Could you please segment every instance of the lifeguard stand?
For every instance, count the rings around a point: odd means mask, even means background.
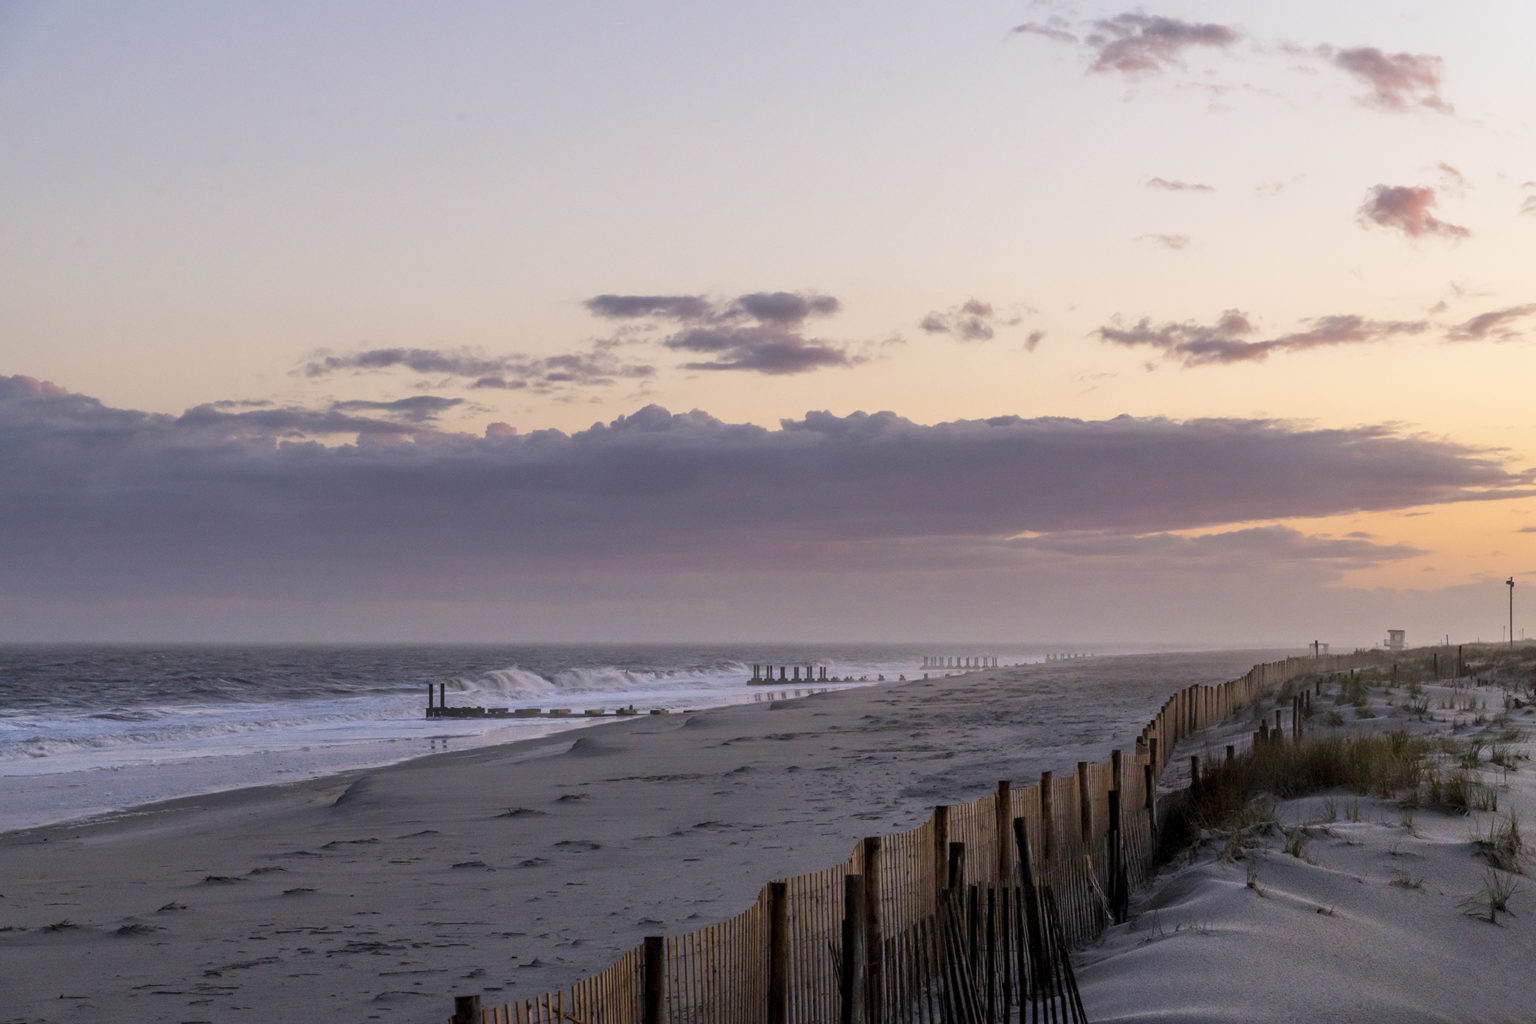
[[[1385,647],[1390,650],[1401,650],[1405,649],[1406,645],[1405,635],[1406,631],[1401,629],[1389,629],[1387,632],[1387,638],[1385,642]]]

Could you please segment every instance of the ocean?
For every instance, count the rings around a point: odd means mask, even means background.
[[[674,711],[776,698],[787,693],[922,677],[924,658],[995,657],[1000,665],[1032,663],[1075,650],[1061,645],[793,645],[661,645],[391,646],[0,645],[0,832],[70,821],[169,799],[247,786],[296,781],[443,752],[524,739],[591,724],[589,719],[427,719],[427,686],[444,686],[449,705],[506,708],[594,708]],[[753,665],[825,667],[826,675],[860,682],[751,685]],[[1092,653],[1139,653],[1137,647],[1108,645]]]

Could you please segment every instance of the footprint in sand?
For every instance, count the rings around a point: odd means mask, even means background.
[[[547,816],[547,812],[525,807],[519,807],[508,809],[495,816],[498,818],[515,818],[531,816]]]

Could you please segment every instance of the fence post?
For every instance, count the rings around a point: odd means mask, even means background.
[[[788,916],[787,881],[774,881],[769,884],[769,923],[768,1018],[769,1024],[788,1024],[789,933]]]
[[[452,1024],[481,1024],[481,996],[477,994],[465,996],[456,996],[454,1001],[455,1005]]]
[[[964,886],[965,843],[956,841],[949,843],[946,873],[947,886],[955,895],[957,899]]]
[[[1147,834],[1152,840],[1152,849],[1157,853],[1157,777],[1152,776],[1152,765],[1142,765],[1141,770],[1141,786],[1146,792]]]
[[[883,939],[880,920],[881,884],[879,864],[880,836],[871,836],[862,841],[862,873],[864,880],[864,900],[863,911],[865,974],[867,986],[864,1002],[865,1011],[870,1021],[882,1021],[883,963]]]
[[[1120,822],[1121,814],[1121,790],[1116,788],[1109,791],[1107,800],[1109,817],[1107,839],[1110,880],[1110,901],[1114,923],[1120,923],[1125,920],[1128,902],[1128,887]]]
[[[643,941],[644,980],[643,997],[643,1024],[661,1024],[665,1016],[665,940],[663,936],[646,936]]]
[[[934,848],[933,853],[933,892],[936,910],[939,905],[939,894],[946,888],[949,838],[949,805],[939,805],[934,808],[932,819]]]
[[[996,866],[995,885],[1000,886],[1006,885],[1010,875],[1009,836],[1011,829],[1011,783],[1007,780],[1000,780],[997,785],[994,820],[996,835]]]
[[[1038,890],[1032,869],[1028,847],[1027,826],[1024,817],[1014,818],[1013,825],[1016,845],[1019,851],[1020,878],[1031,975],[1028,988],[1033,992],[1045,987],[1049,988],[1048,973],[1045,968],[1044,941]],[[1021,978],[1021,1022],[1024,985]]]
[[[862,1024],[864,1017],[863,997],[865,966],[864,878],[860,875],[845,875],[845,889],[840,988],[840,1024]]]
[[[1053,859],[1054,832],[1053,775],[1052,771],[1042,771],[1040,779],[1041,823],[1040,851],[1041,855],[1041,875],[1048,871]]]

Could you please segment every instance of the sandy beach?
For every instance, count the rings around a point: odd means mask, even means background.
[[[614,723],[531,742],[430,757],[388,768],[293,785],[241,790],[143,808],[98,821],[0,835],[0,1021],[101,1021],[437,1020],[451,1014],[453,994],[481,992],[489,1003],[542,992],[604,967],[648,934],[678,934],[733,915],[753,900],[764,883],[842,861],[859,838],[914,826],[937,804],[971,800],[1004,779],[1027,781],[1127,745],[1170,692],[1187,685],[1233,679],[1272,651],[1084,659]]]

